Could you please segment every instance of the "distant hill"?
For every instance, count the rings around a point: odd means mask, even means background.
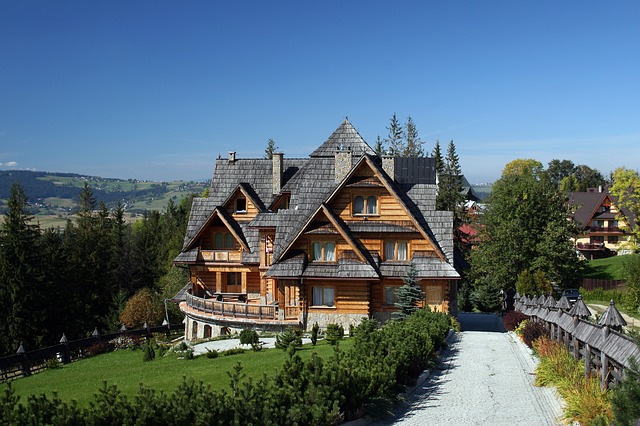
[[[68,215],[74,214],[78,207],[79,195],[86,182],[91,186],[94,196],[98,202],[104,202],[108,208],[113,208],[119,200],[125,207],[125,211],[132,215],[141,214],[149,210],[163,210],[171,198],[177,204],[185,197],[193,193],[200,194],[209,186],[209,182],[188,181],[157,182],[106,178],[68,173],[59,173],[28,171],[0,171],[0,212],[4,212],[6,208],[6,201],[10,195],[10,189],[13,183],[18,182],[24,190],[32,207],[32,212],[39,220],[52,215],[65,220]]]

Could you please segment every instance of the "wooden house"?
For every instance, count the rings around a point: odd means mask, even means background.
[[[569,195],[569,205],[571,216],[578,224],[580,232],[576,239],[576,248],[588,259],[593,259],[615,255],[622,247],[630,235],[628,231],[630,225],[634,223],[635,219],[629,211],[619,208],[616,204],[617,199],[607,191],[600,188],[591,188],[584,192],[574,192]]]
[[[306,158],[286,158],[279,152],[270,159],[241,159],[231,152],[228,159],[216,160],[209,198],[194,198],[183,248],[173,263],[189,269],[191,287],[180,307],[186,318],[187,339],[204,338],[248,328],[279,330],[289,327],[310,328],[316,321],[322,328],[331,323],[356,326],[363,318],[389,319],[393,311],[397,291],[412,262],[425,297],[423,303],[439,311],[455,310],[459,275],[453,267],[452,212],[435,211],[436,186],[435,163],[433,158],[410,158],[378,157],[346,119],[330,137]]]

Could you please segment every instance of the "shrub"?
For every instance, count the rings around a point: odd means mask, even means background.
[[[152,341],[151,340],[147,340],[144,345],[143,348],[143,362],[151,361],[151,360],[155,359],[156,356]]]
[[[326,338],[325,336],[326,341],[332,345],[335,345],[339,340],[343,339],[344,335],[344,329],[342,325],[334,324],[328,324],[326,332]]]
[[[214,349],[207,349],[206,356],[206,357],[210,359],[214,359],[218,357],[219,355],[218,351]]]
[[[57,369],[62,367],[62,365],[61,361],[57,358],[53,358],[45,360],[45,364],[48,370],[49,369]]]
[[[547,330],[541,322],[537,321],[532,321],[528,320],[522,330],[522,339],[526,345],[531,349],[533,341],[539,338],[547,335]]]
[[[153,294],[151,290],[147,288],[143,288],[128,300],[120,316],[120,321],[130,328],[141,328],[146,321],[148,325],[159,324],[162,320],[164,316],[163,304],[159,297]]]
[[[259,340],[259,338],[258,333],[254,330],[247,329],[243,329],[240,333],[239,336],[240,344],[251,345],[253,346],[258,344]]]
[[[528,319],[529,317],[523,313],[518,311],[509,311],[503,318],[503,322],[504,326],[507,331],[513,331],[519,326],[521,322]]]
[[[276,335],[276,342],[275,344],[276,348],[282,349],[284,350],[288,349],[290,344],[292,343],[296,346],[302,346],[302,331],[298,329],[289,329]]]
[[[228,356],[245,353],[245,349],[241,348],[233,348],[223,351],[221,354],[224,356]]]
[[[319,330],[319,326],[317,322],[315,322],[312,328],[311,333],[311,342],[314,347],[317,343],[318,336]]]
[[[640,417],[640,404],[637,402],[640,401],[640,364],[632,358],[630,367],[625,370],[624,378],[619,383],[613,390],[611,398],[612,406],[612,410],[615,416],[616,424],[625,425],[634,425]]]
[[[585,378],[583,375],[577,385],[569,386],[565,389],[562,395],[565,405],[564,409],[565,415],[565,419],[570,422],[577,422],[581,425],[610,425],[613,418],[608,390],[601,388],[599,378],[595,375]]]
[[[93,344],[86,349],[86,354],[89,356],[93,356],[104,353],[112,351],[114,349],[114,345],[109,341],[98,341]]]

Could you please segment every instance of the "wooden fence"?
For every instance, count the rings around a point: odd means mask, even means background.
[[[629,367],[631,358],[635,358],[640,361],[640,349],[631,338],[606,326],[598,325],[571,315],[559,308],[549,308],[538,305],[526,305],[519,308],[521,312],[529,316],[535,321],[541,321],[547,329],[550,338],[562,342],[574,357],[585,361],[585,375],[599,373],[602,387],[608,387],[610,382],[618,382],[622,377],[624,369]]]
[[[581,287],[586,290],[592,290],[597,289],[610,290],[621,289],[625,287],[625,280],[614,280],[602,279],[588,278],[584,278]]]
[[[60,344],[31,351],[20,351],[16,354],[0,358],[0,382],[30,375],[45,370],[49,361],[56,360],[64,364],[72,362],[87,356],[87,349],[98,342],[107,342],[116,338],[125,336],[134,337],[141,337],[150,336],[155,333],[167,334],[167,338],[173,334],[184,334],[184,325],[180,323],[150,327],[134,330],[123,330],[117,333],[100,335],[95,332],[93,337],[70,341],[66,341],[64,335]]]

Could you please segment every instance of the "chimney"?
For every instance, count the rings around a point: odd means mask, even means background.
[[[352,153],[350,147],[345,148],[347,149],[342,149],[342,145],[340,150],[336,151],[335,158],[335,180],[337,184],[342,181],[352,168]]]
[[[395,180],[395,157],[386,154],[382,156],[382,167],[383,169],[392,180]]]
[[[234,151],[229,151],[229,157],[228,159],[229,163],[234,163],[236,160],[236,152]]]
[[[272,155],[272,187],[273,194],[278,194],[282,188],[283,180],[283,153],[275,152]]]

